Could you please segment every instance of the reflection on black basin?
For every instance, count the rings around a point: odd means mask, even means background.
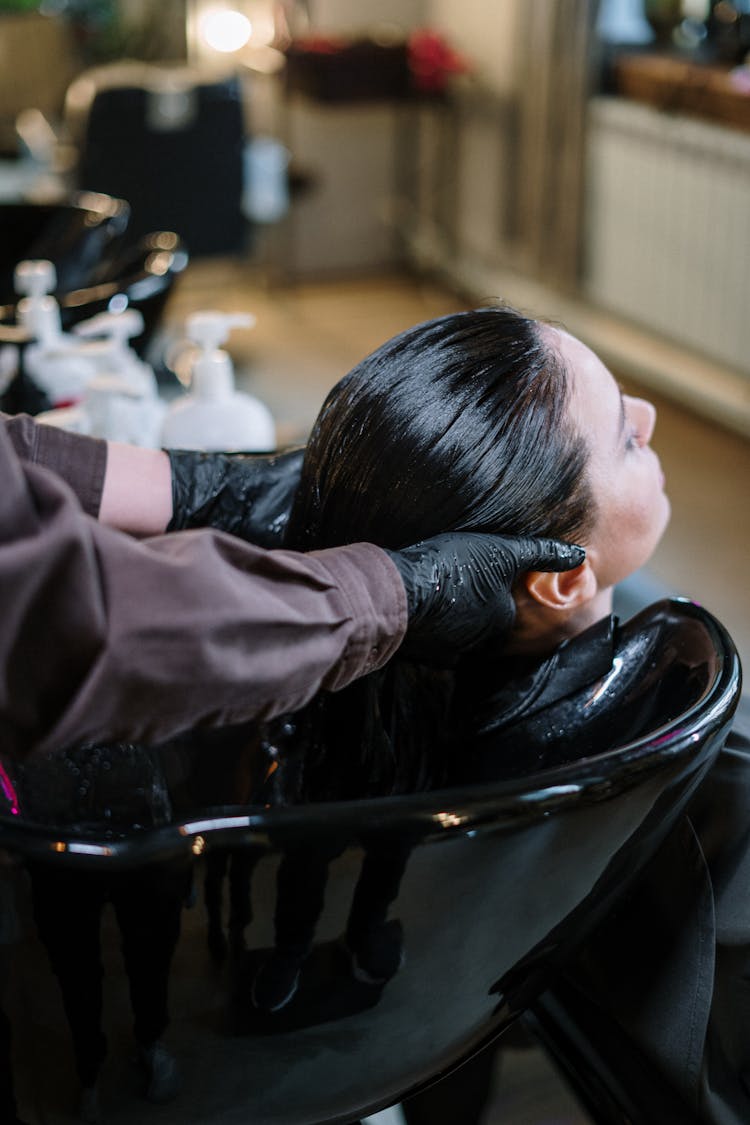
[[[164,914],[170,892],[181,912],[186,873],[191,866],[198,887],[229,859],[234,860],[234,934],[215,934],[211,959],[202,906],[182,914],[182,934],[170,968],[171,1018],[165,1037],[183,1067],[180,1121],[204,1125],[211,1120],[293,1125],[349,1120],[390,1103],[447,1069],[506,1026],[539,993],[548,974],[600,919],[667,832],[720,749],[740,692],[740,671],[732,641],[710,615],[691,603],[673,599],[646,610],[627,627],[617,670],[550,712],[522,734],[527,775],[470,787],[395,798],[269,810],[248,808],[237,801],[238,758],[231,739],[199,749],[118,747],[70,752],[20,771],[6,762],[0,843],[25,860],[48,906],[57,893],[57,927],[76,935],[75,895],[88,902],[102,882],[124,900],[133,893]],[[158,1108],[128,1100],[133,1092],[111,1070],[107,1121],[158,1120]],[[42,1001],[25,1018],[47,1042],[67,1035],[64,1020]],[[19,966],[55,987],[40,944]],[[131,1017],[124,999],[107,1014],[120,1035],[129,1033]],[[22,1072],[37,1065],[23,1050],[34,1038],[23,1030],[17,1036]],[[285,1004],[285,973],[294,980],[294,955],[304,956],[294,993]],[[572,761],[575,729],[588,756]],[[86,821],[87,795],[104,816]],[[65,815],[76,793],[77,820]],[[104,950],[108,974],[120,967]],[[594,729],[599,750],[588,743],[587,730]],[[110,921],[104,932],[118,938]]]
[[[15,268],[19,261],[27,259],[50,259],[56,268],[57,291],[61,294],[92,284],[101,263],[123,236],[129,223],[130,207],[124,200],[94,192],[79,192],[72,195],[68,201],[59,203],[5,203],[0,206],[0,228],[2,251],[0,258],[0,305],[14,305],[17,299],[14,280]]]

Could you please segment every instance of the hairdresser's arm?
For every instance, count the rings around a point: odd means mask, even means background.
[[[407,614],[405,590],[393,562],[376,547],[360,545],[303,556],[286,551],[266,552],[217,532],[192,532],[137,541],[84,516],[72,492],[59,478],[38,465],[20,462],[0,429],[0,619],[0,742],[6,751],[20,756],[32,750],[50,750],[76,742],[121,739],[157,742],[187,728],[202,725],[222,726],[301,707],[320,687],[334,690],[386,661],[403,639]]]
[[[58,428],[35,422],[29,415],[0,415],[1,420],[19,459],[51,469],[72,488],[86,512],[108,525],[138,536],[157,535],[165,531],[172,517],[172,484],[169,457],[164,451],[148,449],[68,433]]]
[[[514,619],[512,588],[518,573],[528,569],[568,569],[581,563],[583,551],[563,544],[462,533],[444,535],[393,554],[364,543],[310,554],[260,550],[219,532],[201,531],[136,541],[86,516],[60,476],[15,455],[6,432],[0,431],[0,621],[0,744],[13,753],[60,747],[76,741],[127,738],[154,742],[198,724],[226,725],[301,707],[320,688],[335,690],[385,662],[402,643],[408,622],[409,655],[446,662],[491,635],[503,635]],[[58,432],[57,457],[70,453],[72,468],[67,475],[74,487],[94,487],[102,478],[104,463],[98,443],[87,444],[88,477],[74,456],[83,439]],[[15,446],[33,458],[49,440],[22,422]]]
[[[29,416],[0,416],[20,458],[51,469],[72,487],[85,510],[109,526],[142,537],[185,528],[216,527],[253,543],[270,548],[280,545],[299,478],[303,455],[302,449],[277,455],[244,456],[146,449],[67,433],[59,429],[34,422]]]
[[[98,517],[102,523],[140,537],[159,535],[166,531],[172,517],[172,489],[170,463],[166,451],[142,448],[108,441],[106,468]]]

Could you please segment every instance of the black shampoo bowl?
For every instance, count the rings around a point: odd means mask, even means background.
[[[184,1070],[179,1119],[186,1125],[212,1121],[293,1125],[346,1122],[393,1103],[447,1071],[499,1033],[537,998],[549,978],[601,919],[658,847],[719,752],[740,694],[740,670],[734,646],[724,629],[707,612],[687,601],[668,600],[646,610],[630,623],[612,673],[566,702],[566,735],[593,722],[603,732],[596,753],[501,782],[396,798],[269,810],[243,806],[237,798],[243,764],[231,746],[140,752],[133,746],[71,752],[19,769],[6,761],[0,843],[30,867],[69,881],[126,879],[173,865],[192,865],[197,882],[211,854],[240,854],[252,871],[252,920],[244,931],[248,949],[217,969],[208,954],[202,904],[182,914],[182,934],[170,967],[170,1024],[164,1037]],[[12,1004],[19,1096],[32,1086],[47,1107],[58,1098],[59,1069],[72,1070],[65,1021],[44,991],[57,995],[43,946],[31,936],[16,959],[15,995],[39,997],[26,1005]],[[160,1109],[138,1101],[134,1081],[120,1060],[130,1048],[127,994],[120,982],[105,1003],[110,1055],[102,1096],[109,1123],[159,1120]],[[258,1009],[251,994],[255,971],[274,946],[275,928],[306,927],[315,935],[293,999],[275,1013]],[[353,917],[396,954],[380,984],[356,979],[341,939]],[[103,953],[106,975],[121,972],[113,923],[104,921]],[[554,762],[559,714],[553,707],[544,741]],[[76,930],[73,891],[58,925]]]
[[[0,261],[0,306],[15,305],[14,270],[19,261],[29,259],[43,259],[53,261],[57,277],[57,291],[61,294],[88,284],[114,241],[122,237],[128,225],[130,210],[128,204],[120,199],[97,193],[88,192],[74,194],[68,201],[57,203],[3,203],[0,207],[0,245],[2,249]]]
[[[171,231],[156,231],[134,238],[129,229],[130,205],[120,199],[92,192],[78,192],[65,204],[0,204],[0,229],[2,252],[0,259],[0,325],[15,326],[17,320],[14,272],[19,260],[46,259],[54,263],[57,279],[55,296],[60,306],[63,328],[69,331],[76,323],[107,310],[113,297],[122,295],[130,306],[140,310],[144,318],[144,336],[135,343],[140,352],[150,341],[174,281],[188,263],[188,254],[181,239]],[[23,332],[11,332],[2,337],[9,342],[23,339]]]
[[[8,345],[18,350],[17,372],[0,398],[0,409],[8,413],[39,413],[53,405],[26,375],[23,357],[29,334],[17,324],[17,295],[14,289],[14,271],[19,260],[40,259],[52,261],[58,277],[55,292],[63,329],[69,332],[79,323],[105,311],[121,311],[126,307],[138,310],[143,318],[143,332],[130,343],[140,356],[151,359],[150,350],[174,284],[188,263],[188,255],[180,238],[172,231],[156,231],[133,240],[129,235],[130,206],[122,200],[94,192],[78,192],[65,204],[0,204],[0,229],[2,252],[0,256],[0,347]]]

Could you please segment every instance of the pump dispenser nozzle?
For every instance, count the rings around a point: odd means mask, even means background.
[[[47,260],[26,260],[19,263],[15,271],[14,280],[17,291],[24,294],[17,307],[18,321],[30,340],[23,353],[23,368],[30,378],[49,398],[53,405],[79,401],[87,384],[96,372],[101,350],[98,344],[79,340],[63,331],[59,306],[52,293],[56,283],[56,272],[53,263]]]
[[[88,320],[76,325],[73,330],[75,334],[85,338],[98,337],[104,337],[112,343],[118,350],[126,348],[129,340],[143,332],[144,322],[142,314],[136,309],[126,309],[121,312],[104,312],[96,315]]]
[[[200,311],[188,317],[186,323],[186,334],[188,339],[202,347],[206,351],[217,349],[228,339],[231,329],[235,327],[242,327],[253,328],[257,320],[251,313],[223,313],[216,311]]]
[[[48,295],[56,285],[56,272],[54,264],[48,260],[26,260],[19,263],[15,269],[14,280],[17,292],[32,296]]]
[[[199,399],[226,399],[234,393],[234,377],[232,361],[228,353],[219,347],[227,340],[232,327],[254,327],[256,317],[243,313],[224,313],[211,311],[195,313],[188,318],[186,324],[186,333],[189,340],[200,348],[201,352],[194,362],[192,372],[192,391]]]
[[[186,323],[186,337],[199,350],[192,366],[190,395],[173,403],[168,413],[162,433],[162,444],[166,447],[227,451],[236,450],[266,452],[275,449],[275,425],[268,409],[252,396],[235,390],[231,356],[221,348],[233,327],[253,327],[256,318],[250,314],[202,311],[191,314]]]
[[[14,272],[14,284],[17,292],[24,295],[18,303],[17,311],[19,322],[39,344],[48,348],[59,339],[63,333],[58,303],[51,295],[57,283],[55,265],[49,260],[27,260],[19,263]]]
[[[256,319],[251,314],[210,312],[196,312],[188,318],[186,324],[186,334],[189,340],[200,348],[201,352],[194,362],[192,372],[192,391],[198,398],[215,400],[228,398],[234,391],[233,367],[229,354],[219,346],[226,341],[233,327],[253,327]]]

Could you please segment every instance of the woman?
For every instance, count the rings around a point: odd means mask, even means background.
[[[309,441],[285,545],[307,551],[366,539],[392,550],[440,532],[464,529],[508,535],[545,536],[586,546],[586,561],[566,573],[530,571],[515,585],[516,623],[503,651],[504,665],[519,666],[548,654],[562,641],[580,633],[611,612],[612,586],[647,560],[667,525],[670,511],[659,462],[650,445],[656,410],[644,400],[622,395],[614,379],[594,353],[569,334],[504,306],[445,316],[407,330],[371,354],[330,392]],[[387,669],[337,696],[321,696],[300,722],[277,783],[286,799],[350,796],[427,787],[457,776],[446,728],[460,726],[466,745],[466,724],[477,704],[455,687],[505,672],[485,651],[465,657],[448,677],[421,662],[396,658]]]
[[[285,542],[298,551],[332,547],[364,539],[391,550],[444,532],[461,530],[515,536],[541,536],[585,545],[586,561],[563,575],[535,570],[524,574],[515,587],[516,625],[501,647],[489,646],[461,657],[450,672],[432,667],[426,655],[403,647],[386,668],[333,696],[322,692],[308,709],[269,728],[269,745],[274,750],[273,792],[263,794],[271,803],[350,798],[415,790],[495,776],[520,764],[501,745],[498,723],[508,708],[498,704],[498,689],[507,687],[566,640],[586,631],[611,612],[612,585],[647,560],[670,515],[659,464],[649,445],[656,415],[651,404],[622,395],[611,375],[591,351],[568,334],[504,306],[449,315],[408,329],[366,358],[329,393],[308,444]],[[322,907],[328,866],[337,849],[316,853],[308,847],[285,857],[279,872],[275,952],[257,974],[253,993],[256,1006],[275,1012],[292,1000]],[[350,913],[345,937],[358,977],[383,981],[398,969],[400,949],[375,957],[387,937],[387,908],[397,892],[406,856],[367,849],[367,860],[355,899],[370,906]],[[511,690],[514,715],[523,703],[523,689]]]
[[[486,777],[487,761],[465,753],[473,733],[477,742],[505,720],[499,709],[523,716],[525,672],[534,671],[564,640],[584,651],[600,622],[611,613],[613,586],[647,561],[667,526],[670,508],[658,459],[650,447],[656,416],[652,404],[623,394],[602,362],[574,336],[507,308],[490,308],[441,318],[409,330],[377,349],[332,390],[321,412],[307,450],[286,543],[306,549],[368,539],[391,549],[450,528],[541,535],[580,543],[587,549],[584,563],[565,573],[527,572],[515,584],[516,621],[503,650],[464,655],[449,676],[397,654],[388,667],[336,696],[321,696],[297,726],[300,763],[290,787],[297,798],[402,790],[464,778],[474,769]],[[750,972],[750,913],[746,895],[750,870],[750,743],[737,725],[689,811],[611,926],[571,972],[632,1038],[702,1121],[739,1124],[750,1120],[750,1007],[745,1000]],[[429,1121],[467,1119],[452,1107],[436,1117],[433,1104]],[[459,727],[461,738],[439,736]],[[422,1122],[415,1103],[409,1120]],[[448,1105],[443,1083],[437,1101]],[[658,984],[648,986],[643,966]]]

